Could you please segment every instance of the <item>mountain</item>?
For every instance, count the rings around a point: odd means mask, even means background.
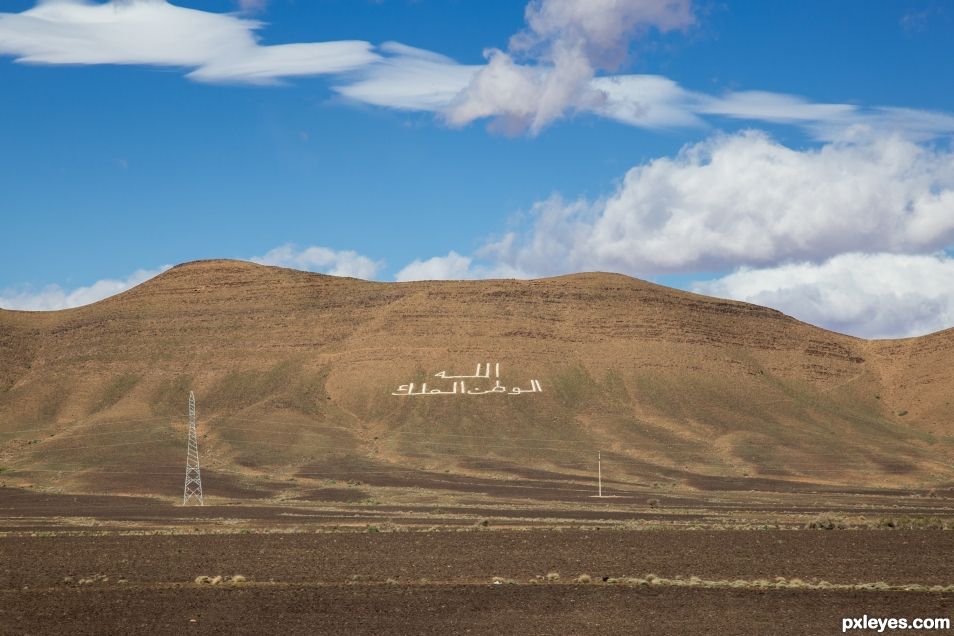
[[[616,274],[589,273],[526,281],[503,280],[378,283],[233,261],[215,260],[182,264],[120,295],[81,308],[52,312],[0,311],[0,466],[9,485],[28,483],[70,491],[176,493],[184,464],[187,398],[194,389],[198,406],[201,453],[209,479],[219,479],[220,493],[267,493],[273,479],[322,480],[349,471],[390,477],[417,473],[495,477],[591,473],[598,449],[619,480],[668,480],[702,488],[708,478],[784,480],[877,487],[922,486],[952,479],[954,329],[905,340],[869,341],[826,331],[767,308],[687,293]],[[450,391],[456,382],[471,394],[404,395],[412,382],[417,393],[426,381],[428,389]],[[476,394],[498,385],[507,391]]]

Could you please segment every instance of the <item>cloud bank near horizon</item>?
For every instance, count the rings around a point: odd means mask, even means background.
[[[50,284],[38,289],[28,286],[0,290],[0,309],[32,311],[52,311],[73,308],[90,304],[118,294],[138,285],[170,269],[170,264],[154,269],[141,269],[123,278],[98,280],[91,284],[68,289],[56,284]],[[321,246],[298,247],[290,242],[271,249],[261,256],[254,256],[245,260],[264,265],[272,265],[339,276],[373,280],[377,278],[383,266],[382,261],[377,261],[351,250],[336,250]]]
[[[259,264],[272,265],[329,274],[336,276],[351,277],[369,280],[375,279],[384,264],[351,250],[340,251],[320,246],[312,246],[301,248],[289,243],[270,250],[263,256],[251,257],[251,261]]]
[[[121,279],[103,279],[86,286],[79,286],[69,291],[56,284],[51,284],[39,289],[27,287],[0,290],[0,308],[13,310],[34,311],[51,311],[87,305],[121,293],[154,277],[169,269],[170,264],[154,269],[140,269]]]
[[[611,193],[594,200],[566,200],[558,193],[533,205],[520,228],[488,241],[470,256],[457,253],[416,260],[398,272],[397,280],[505,277],[531,278],[582,271],[613,271],[650,279],[663,275],[724,272],[719,279],[689,286],[702,293],[771,306],[818,326],[865,337],[897,337],[921,334],[954,326],[954,260],[942,252],[954,243],[954,150],[923,145],[897,134],[865,135],[854,141],[832,142],[799,151],[780,144],[762,131],[750,131],[717,135],[685,147],[673,157],[659,157],[630,169]]]
[[[892,338],[922,335],[954,326],[954,259],[942,253],[926,255],[878,253],[849,253],[837,255],[820,263],[803,262],[762,269],[743,268],[722,278],[692,285],[692,290],[703,294],[740,300],[774,308],[812,324],[819,324],[835,331],[868,338]]]

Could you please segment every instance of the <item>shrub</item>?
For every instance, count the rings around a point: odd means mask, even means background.
[[[549,582],[555,582],[559,580],[560,579],[560,575],[558,572],[552,571],[546,575],[546,580]]]
[[[592,580],[589,574],[582,574],[577,578],[577,582],[583,584],[587,584],[591,583]]]
[[[822,529],[826,530],[843,529],[847,527],[843,519],[829,515],[825,515],[817,518],[809,522],[806,526],[810,529]]]

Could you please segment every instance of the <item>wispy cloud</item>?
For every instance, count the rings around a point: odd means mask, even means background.
[[[40,64],[129,64],[180,67],[191,69],[187,76],[199,81],[265,83],[288,77],[338,73],[367,65],[378,58],[368,42],[344,41],[270,45],[259,44],[255,35],[262,23],[232,15],[189,9],[171,4],[165,0],[115,0],[102,4],[78,0],[46,0],[21,13],[0,13],[0,54],[14,56],[18,62]]]
[[[485,65],[461,65],[446,57],[394,43],[380,46],[381,58],[333,86],[338,93],[350,99],[376,106],[401,110],[429,112],[455,126],[482,119],[492,119],[492,129],[512,134],[528,130],[534,134],[568,112],[607,118],[626,125],[653,130],[688,128],[706,129],[725,119],[796,126],[818,141],[848,140],[866,135],[893,132],[921,141],[954,135],[954,114],[899,107],[815,102],[799,95],[755,90],[710,94],[689,89],[664,76],[644,74],[604,75],[588,79],[585,95],[590,97],[574,102],[572,108],[555,111],[540,104],[543,94],[530,76],[542,76],[548,72],[543,69],[517,68],[495,56]],[[479,97],[481,83],[486,82],[487,99]]]
[[[438,113],[443,111],[470,82],[480,66],[462,65],[447,57],[428,51],[393,42],[388,42],[380,45],[379,50],[383,55],[379,60],[356,73],[346,82],[339,83],[335,88],[338,93],[350,99],[376,106],[398,109]]]
[[[0,13],[0,55],[12,56],[21,63],[76,65],[119,64],[184,68],[189,79],[214,83],[275,84],[286,78],[333,74],[335,91],[347,99],[380,107],[435,113],[439,120],[458,127],[478,120],[492,120],[493,128],[512,134],[527,131],[537,135],[548,125],[570,114],[597,116],[648,129],[705,128],[720,119],[795,125],[822,141],[848,138],[869,132],[897,131],[913,139],[925,140],[954,134],[954,115],[897,107],[813,102],[797,95],[751,90],[714,95],[688,89],[671,79],[655,75],[612,74],[626,56],[630,41],[651,28],[666,31],[687,28],[694,20],[690,0],[532,0],[526,8],[526,28],[512,38],[507,51],[490,50],[486,64],[464,65],[437,53],[390,41],[376,47],[365,41],[308,42],[267,45],[258,42],[262,23],[239,15],[187,9],[162,0],[114,0],[100,4],[84,0],[45,0],[20,13]],[[243,0],[243,9],[261,8],[262,2]]]

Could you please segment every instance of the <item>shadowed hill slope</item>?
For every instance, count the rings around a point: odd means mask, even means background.
[[[0,467],[28,470],[33,483],[55,483],[64,489],[97,490],[106,480],[121,490],[145,491],[142,474],[177,483],[184,453],[184,410],[189,389],[197,392],[204,459],[209,473],[322,478],[346,463],[372,472],[389,467],[471,474],[546,471],[574,474],[589,471],[597,448],[627,480],[666,478],[692,484],[705,477],[763,477],[872,486],[922,485],[952,478],[954,331],[898,341],[867,341],[822,330],[766,308],[691,294],[612,274],[583,274],[529,281],[376,283],[232,261],[203,261],[181,265],[125,293],[85,307],[49,313],[0,311]],[[393,395],[402,384],[449,390],[453,383],[434,374],[471,375],[484,362],[499,370],[502,386],[530,388],[537,379],[542,391],[531,393]],[[461,380],[474,389],[492,388],[497,375]]]

